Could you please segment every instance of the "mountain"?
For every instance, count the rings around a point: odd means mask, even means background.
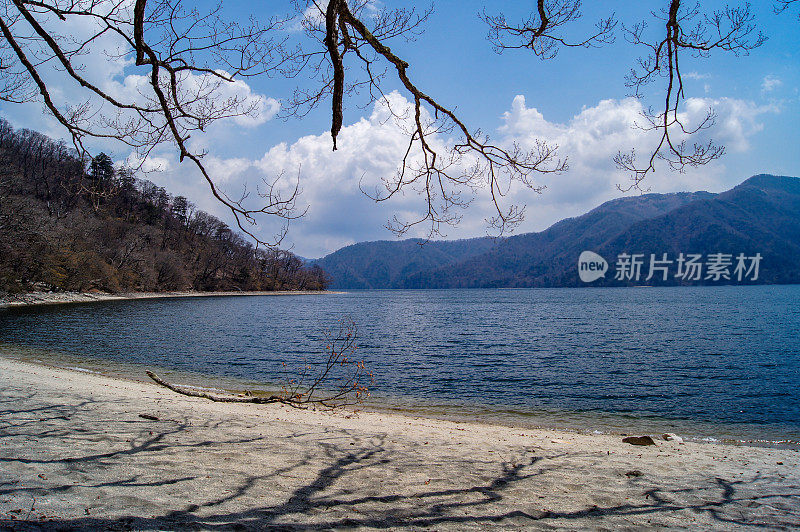
[[[344,247],[318,260],[314,264],[319,265],[332,279],[331,288],[400,288],[405,280],[412,275],[464,260],[487,251],[496,244],[493,238],[479,238],[450,241],[425,241],[418,239],[409,239],[401,241],[380,241],[359,243]]]
[[[744,254],[751,257],[757,253],[762,256],[762,265],[758,281],[762,283],[800,283],[800,179],[786,176],[756,175],[730,190],[707,199],[693,202],[661,216],[639,222],[596,249],[599,254],[610,257],[618,255],[621,251],[651,253],[666,253],[673,257],[681,253],[728,253],[733,255]],[[560,280],[562,284],[570,284],[570,274],[565,274]],[[675,284],[674,278],[667,284]]]
[[[583,284],[579,278],[577,260],[582,251],[594,251],[607,260],[610,271],[591,285],[681,284],[690,282],[676,277],[679,254],[700,254],[704,263],[710,260],[709,254],[723,253],[730,262],[728,276],[733,274],[740,253],[746,258],[761,256],[758,283],[800,283],[800,179],[794,177],[757,175],[728,191],[718,194],[704,192],[643,195],[609,201],[581,216],[560,221],[542,232],[524,234],[504,239],[482,251],[464,250],[461,258],[403,274],[398,272],[389,284],[373,283],[372,288],[450,288],[578,286]],[[615,267],[623,254],[640,256],[641,277],[615,280]],[[666,282],[656,269],[653,279],[646,281],[652,253],[660,260],[665,252],[670,263]],[[406,259],[402,251],[408,245],[404,242],[380,242],[380,248],[400,264]],[[339,278],[329,269],[337,286],[356,288],[347,275]],[[739,281],[725,278],[707,280],[704,273],[699,280],[692,280],[691,284]],[[352,271],[353,267],[340,256],[337,271]],[[377,243],[361,243],[361,256],[367,256]],[[370,276],[369,264],[362,264],[363,276]]]
[[[584,250],[597,248],[637,222],[663,214],[694,201],[710,198],[714,195],[706,192],[695,193],[653,194],[612,200],[579,217],[562,220],[544,231],[519,235],[507,238],[493,250],[448,267],[420,273],[410,277],[402,284],[406,288],[451,288],[559,286],[565,284],[561,278],[562,272],[574,270],[578,256]]]

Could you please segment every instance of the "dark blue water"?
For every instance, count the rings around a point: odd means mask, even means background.
[[[800,435],[800,286],[660,287],[656,288],[411,291],[356,291],[338,295],[193,298],[127,301],[0,310],[0,343],[197,373],[275,383],[320,352],[323,328],[334,327],[341,316],[351,317],[359,327],[359,354],[375,375],[375,393],[398,404],[443,405],[453,408],[527,414],[623,415],[629,419],[660,419],[762,427],[775,437]]]

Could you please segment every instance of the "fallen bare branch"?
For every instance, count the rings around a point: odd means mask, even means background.
[[[150,371],[145,372],[156,383],[176,393],[187,396],[201,398],[216,402],[263,404],[277,403],[301,409],[316,406],[332,409],[360,403],[370,395],[368,389],[362,382],[368,378],[372,383],[372,374],[366,371],[363,361],[355,360],[357,329],[355,324],[350,318],[343,318],[340,322],[338,333],[334,335],[329,330],[325,334],[325,354],[322,361],[315,364],[306,364],[295,378],[290,379],[281,389],[280,393],[261,396],[257,395],[249,395],[215,394],[200,390],[192,389],[169,383]],[[319,371],[313,372],[315,366]]]

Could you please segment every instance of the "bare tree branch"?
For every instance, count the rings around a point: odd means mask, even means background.
[[[799,0],[775,0],[774,11],[777,14],[783,13],[785,11],[791,8],[793,4],[797,3]]]
[[[319,406],[331,409],[360,403],[370,396],[365,382],[368,378],[372,383],[372,374],[366,370],[363,362],[355,359],[357,331],[356,323],[348,318],[340,320],[339,329],[335,335],[328,330],[325,335],[325,354],[322,360],[313,364],[306,364],[296,378],[289,379],[281,388],[280,393],[265,395],[221,395],[174,385],[162,379],[150,370],[145,373],[158,384],[182,395],[202,398],[217,402],[226,402],[260,404],[278,403],[297,408],[307,408],[311,406]]]
[[[256,201],[244,191],[237,200],[219,187],[220,177],[211,174],[204,158],[207,154],[192,140],[215,122],[259,115],[258,102],[245,95],[226,96],[226,89],[251,76],[309,74],[314,82],[296,90],[280,111],[283,117],[302,117],[330,97],[332,147],[335,151],[344,120],[346,99],[362,94],[368,105],[378,102],[387,106],[392,119],[405,131],[408,140],[394,174],[385,176],[377,187],[362,186],[362,191],[378,202],[412,191],[420,195],[424,206],[417,218],[389,220],[387,226],[400,235],[423,223],[428,236],[442,235],[443,226],[458,224],[462,211],[482,192],[491,201],[493,213],[486,222],[501,235],[522,222],[525,208],[506,201],[521,186],[541,193],[536,176],[568,170],[567,158],[542,139],[527,147],[492,140],[487,134],[467,126],[454,106],[427,92],[412,75],[409,63],[388,45],[400,38],[410,41],[418,35],[433,9],[390,9],[365,0],[292,0],[309,43],[289,44],[296,17],[240,22],[226,20],[219,5],[203,13],[181,0],[4,0],[0,14],[0,102],[39,101],[67,129],[78,152],[88,158],[87,139],[112,139],[130,148],[140,165],[162,144],[174,146],[181,162],[186,162],[201,173],[213,196],[230,210],[239,229],[260,244],[277,245],[287,232],[284,224],[270,243],[257,238],[253,225],[263,216],[277,216],[287,222],[305,214],[296,204],[301,187],[265,176]],[[677,172],[721,158],[725,149],[710,140],[693,142],[692,137],[713,126],[715,116],[712,108],[701,121],[689,124],[683,109],[686,98],[681,69],[687,57],[702,58],[719,51],[743,54],[765,42],[747,3],[703,14],[697,4],[666,0],[667,7],[654,14],[656,35],[645,22],[622,28],[628,42],[646,51],[625,81],[636,97],[645,98],[648,87],[656,83],[661,104],[645,110],[639,129],[655,132],[656,142],[641,165],[634,151],[615,155],[616,166],[631,173],[632,184],[624,189],[637,188],[660,161]],[[526,48],[542,59],[553,59],[562,47],[594,47],[613,42],[617,21],[614,14],[598,21],[585,35],[573,36],[581,15],[581,0],[537,0],[530,16],[517,23],[509,22],[503,13],[478,15],[489,25],[489,38],[497,51]],[[107,38],[117,43],[117,49],[105,50],[110,58],[125,61],[141,81],[132,94],[112,91],[90,78],[79,60]],[[60,103],[45,80],[54,68],[82,90],[82,99]],[[87,35],[71,35],[68,24],[75,21],[90,22]],[[397,87],[409,105],[401,105],[386,95],[387,86]],[[798,0],[775,0],[775,12],[785,11]]]
[[[662,106],[656,110],[649,108],[643,113],[644,123],[636,125],[643,130],[658,132],[658,138],[644,165],[638,164],[635,149],[628,153],[618,153],[614,158],[617,167],[631,173],[631,183],[625,187],[618,185],[621,190],[641,189],[641,183],[648,174],[655,171],[656,161],[664,161],[670,169],[682,172],[688,167],[695,167],[707,164],[721,157],[725,151],[724,146],[716,145],[713,141],[686,143],[692,135],[713,126],[715,119],[714,109],[709,108],[704,118],[690,125],[680,112],[686,97],[681,70],[682,61],[685,55],[704,58],[714,51],[726,51],[736,55],[745,54],[762,44],[767,38],[760,32],[756,34],[754,20],[749,4],[703,14],[698,3],[685,8],[679,0],[670,0],[668,8],[652,15],[664,24],[664,36],[652,42],[645,37],[647,22],[624,28],[627,41],[648,50],[647,55],[639,58],[637,68],[632,69],[626,80],[626,85],[634,90],[634,96],[641,99],[645,87],[659,80],[665,80]]]
[[[617,22],[614,14],[595,23],[595,32],[574,42],[557,31],[563,27],[581,18],[581,0],[537,0],[536,11],[519,24],[510,24],[504,14],[488,15],[485,10],[480,17],[490,26],[489,39],[498,53],[508,49],[517,49],[526,48],[542,59],[553,59],[561,47],[594,47],[614,42],[614,32]]]
[[[712,51],[725,51],[740,55],[759,46],[767,39],[760,33],[756,34],[754,20],[749,4],[726,8],[707,14],[701,13],[699,1],[686,6],[679,0],[669,0],[667,8],[651,14],[665,28],[655,40],[649,39],[647,21],[623,29],[627,41],[636,46],[643,46],[647,51],[627,77],[626,85],[634,90],[634,97],[643,98],[645,87],[658,81],[666,82],[662,93],[664,103],[655,109],[649,108],[643,113],[644,123],[635,125],[643,131],[657,131],[659,135],[643,166],[638,164],[635,150],[625,153],[620,152],[614,158],[617,167],[630,172],[632,183],[620,190],[641,189],[640,185],[648,174],[655,171],[656,161],[664,161],[670,169],[682,172],[688,167],[704,165],[723,156],[725,149],[711,141],[688,143],[693,135],[714,125],[714,110],[709,108],[706,116],[697,123],[689,124],[681,114],[682,104],[686,99],[681,71],[684,56],[707,58]],[[489,38],[498,52],[509,49],[526,48],[542,59],[553,59],[561,47],[589,47],[612,42],[617,23],[613,14],[596,23],[594,33],[582,39],[570,41],[558,30],[580,18],[581,0],[537,0],[536,11],[520,24],[509,24],[504,15],[489,16],[484,11],[483,18],[490,27]],[[780,10],[797,0],[778,0]]]
[[[298,92],[294,101],[296,113],[303,113],[330,95],[332,101],[332,138],[334,151],[343,120],[343,100],[346,95],[367,87],[371,102],[382,101],[399,124],[410,124],[407,133],[409,141],[396,174],[383,179],[382,187],[372,191],[361,189],[375,201],[384,201],[410,188],[423,196],[424,209],[419,218],[409,220],[393,218],[386,227],[400,235],[420,224],[427,224],[427,236],[442,235],[442,225],[455,225],[462,219],[457,209],[466,208],[477,191],[487,190],[496,214],[487,221],[500,234],[512,229],[523,220],[524,209],[514,205],[504,207],[503,200],[513,184],[518,183],[539,192],[544,188],[533,182],[533,174],[562,172],[567,169],[567,162],[556,155],[557,148],[540,140],[532,150],[524,150],[518,145],[505,146],[491,142],[487,134],[469,129],[454,110],[421,89],[409,76],[409,64],[390,49],[386,42],[397,36],[412,38],[418,27],[430,15],[430,10],[418,14],[413,10],[388,10],[376,14],[368,12],[365,1],[349,3],[344,0],[330,0],[324,9],[314,2],[299,5],[301,12],[311,11],[315,16],[303,19],[307,34],[325,44],[326,56],[306,55],[305,65],[320,82],[321,89],[315,93]],[[412,101],[410,109],[394,108],[382,88],[390,71]],[[436,136],[455,132],[458,139],[450,146],[441,145]],[[361,77],[348,74],[347,63],[361,67]],[[380,63],[386,66],[382,69],[375,66]]]

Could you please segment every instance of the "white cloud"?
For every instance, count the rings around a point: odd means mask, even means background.
[[[742,153],[750,149],[750,137],[763,130],[764,126],[760,120],[766,113],[779,113],[779,108],[775,105],[756,105],[755,103],[737,99],[727,98],[714,99],[700,98],[689,98],[686,105],[690,119],[697,120],[702,118],[709,107],[713,109],[716,115],[715,124],[713,128],[698,135],[698,140],[702,141],[708,138],[712,138],[719,144],[723,145],[729,150]]]
[[[782,80],[775,76],[770,74],[764,77],[762,81],[761,88],[763,92],[771,92],[781,87],[783,84]]]
[[[325,16],[329,2],[326,0],[306,0],[302,13],[296,16],[288,26],[288,30],[293,32],[302,31],[308,28],[324,27],[325,21]],[[351,9],[361,9],[357,14],[362,20],[367,17],[374,18],[380,15],[383,4],[377,0],[358,1],[348,0],[349,5]],[[304,2],[299,2],[301,8]]]
[[[633,126],[643,123],[641,102],[632,98],[621,100],[603,100],[593,107],[585,108],[565,124],[550,123],[535,109],[527,108],[524,97],[517,96],[512,105],[512,110],[504,115],[505,124],[500,131],[524,146],[532,146],[536,139],[543,138],[558,145],[561,153],[569,157],[570,171],[560,176],[544,176],[539,180],[549,187],[544,194],[537,197],[521,189],[517,192],[528,200],[530,216],[521,230],[540,229],[556,220],[546,216],[539,216],[537,212],[541,204],[570,207],[570,215],[579,214],[598,204],[619,194],[617,184],[625,185],[630,177],[615,167],[611,157],[620,151],[625,152],[635,149],[640,158],[646,157],[654,147],[658,139],[656,132],[646,132]],[[718,114],[717,126],[703,135],[712,133],[716,140],[737,150],[747,149],[747,136],[757,131],[758,127],[755,117],[764,110],[737,100],[689,99],[682,117],[688,124],[697,123],[704,117],[709,106],[714,107]],[[697,170],[689,170],[684,174],[666,171],[658,171],[648,177],[643,186],[662,192],[713,187],[716,176],[712,166]]]
[[[356,241],[394,238],[382,226],[395,212],[409,219],[418,213],[423,200],[411,189],[387,202],[377,204],[361,193],[360,184],[368,189],[381,184],[381,178],[393,175],[407,145],[407,138],[402,128],[403,120],[390,114],[387,105],[379,102],[374,107],[370,115],[342,128],[337,151],[333,152],[330,134],[308,135],[294,142],[275,145],[258,159],[208,159],[207,164],[233,198],[246,182],[252,191],[255,183],[283,174],[282,186],[288,191],[299,171],[303,203],[310,206],[307,216],[291,225],[288,240],[302,256],[316,257]],[[540,230],[565,217],[579,215],[607,200],[621,196],[616,185],[627,183],[627,175],[614,167],[612,155],[633,148],[643,155],[653,148],[654,137],[631,126],[641,119],[642,104],[636,99],[604,100],[591,107],[586,107],[565,123],[550,122],[536,108],[528,107],[524,96],[516,96],[503,117],[503,124],[498,130],[498,141],[507,144],[514,142],[530,147],[540,138],[559,145],[560,154],[569,156],[570,171],[562,175],[543,175],[537,180],[548,188],[540,195],[520,185],[514,185],[509,196],[514,202],[527,204],[527,220],[517,232]],[[714,128],[702,134],[698,141],[710,135],[734,153],[749,150],[749,139],[762,128],[759,117],[775,108],[729,98],[714,99],[694,98],[687,100],[683,116],[690,124],[701,120],[709,106],[715,108],[717,119]],[[681,174],[660,169],[645,182],[655,192],[690,190],[721,190],[730,185],[724,166],[717,163]],[[208,198],[207,186],[198,178],[188,179],[187,171],[194,171],[184,164],[163,176],[170,191],[176,188],[191,198],[201,198],[200,206],[224,217],[226,212]],[[447,237],[459,238],[485,235],[485,218],[493,213],[487,196],[479,194],[458,227],[447,231]],[[410,105],[401,95],[392,92],[389,96],[392,109],[399,114]],[[265,238],[276,228],[267,222],[261,229]],[[447,139],[433,138],[440,147]],[[422,227],[419,233],[408,236],[424,236]]]
[[[119,163],[132,168],[140,169],[143,172],[147,173],[154,172],[168,172],[174,169],[174,165],[173,160],[169,157],[165,157],[153,155],[147,157],[143,159],[133,153]]]

